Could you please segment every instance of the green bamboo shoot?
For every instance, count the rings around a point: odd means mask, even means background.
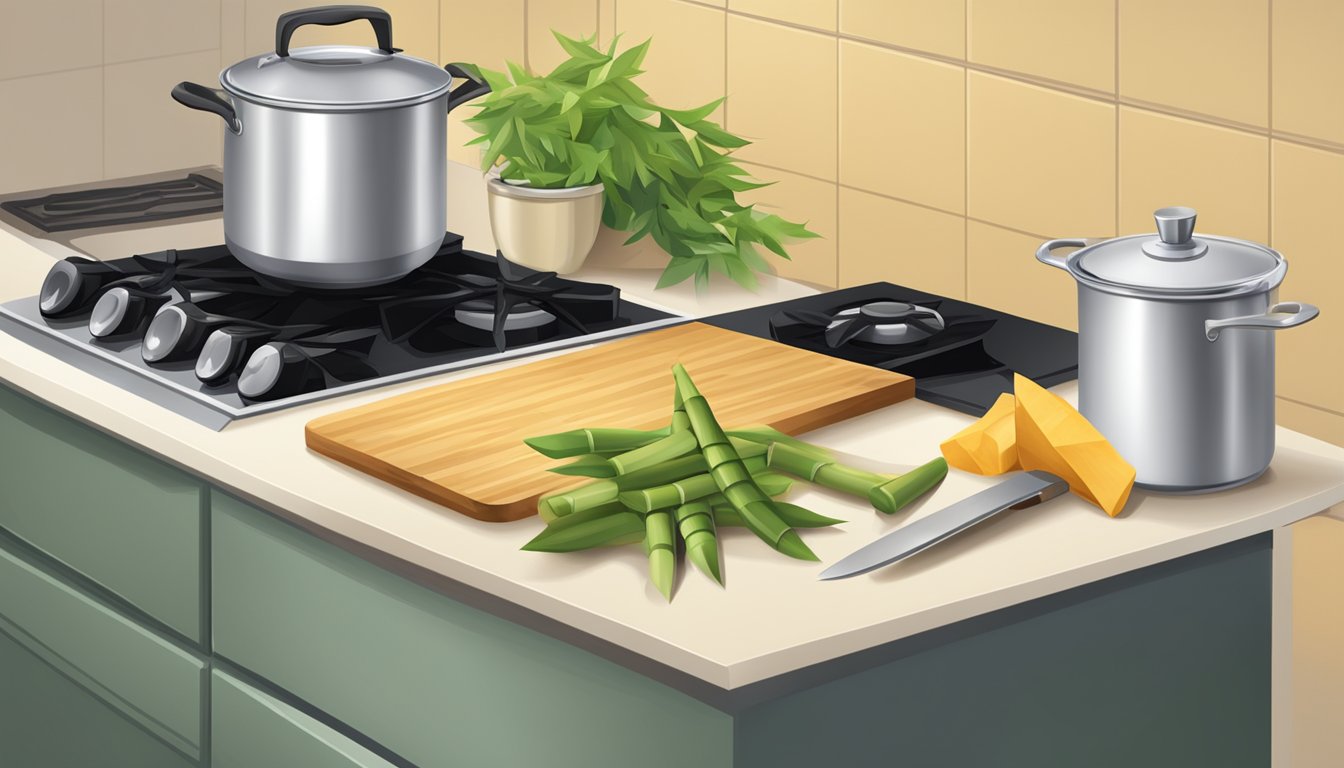
[[[550,458],[567,458],[586,454],[619,451],[629,451],[655,441],[669,433],[667,428],[654,430],[612,429],[597,428],[593,429],[582,429],[528,438],[523,441],[535,450]]]
[[[786,443],[778,442],[771,444],[768,454],[768,465],[772,468],[847,494],[867,499],[877,510],[892,515],[938,484],[947,474],[947,463],[941,456],[900,476],[884,475],[845,465],[828,458],[820,458]]]
[[[711,472],[708,472],[676,480],[666,484],[635,488],[618,494],[619,500],[632,510],[645,513],[661,508],[672,508],[720,492],[720,488]],[[742,461],[743,470],[750,479],[750,471],[764,471],[765,465],[763,457],[753,457]],[[622,476],[618,481],[632,476]]]
[[[646,525],[642,517],[625,509],[618,503],[604,505],[584,510],[550,524],[522,548],[529,551],[552,552],[569,552],[601,546],[638,541],[644,537]]]
[[[674,378],[693,431],[710,468],[710,474],[719,489],[739,513],[750,530],[777,550],[792,557],[814,561],[818,559],[795,532],[781,520],[770,497],[757,486],[724,432],[717,422],[708,403],[698,390],[690,376],[680,363],[673,367]]]
[[[719,559],[718,542],[714,519],[709,505],[702,502],[690,502],[677,507],[675,512],[678,528],[686,547],[686,556],[701,572],[709,576],[722,585]]]
[[[645,528],[645,547],[649,562],[649,572],[651,580],[661,593],[670,601],[676,573],[675,536],[672,513],[665,509],[652,512],[642,518]],[[625,513],[638,517],[632,513]]]

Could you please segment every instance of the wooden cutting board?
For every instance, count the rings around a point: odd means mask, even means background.
[[[511,521],[535,514],[538,496],[586,481],[545,471],[562,462],[539,455],[523,443],[523,438],[587,427],[659,428],[667,424],[673,400],[672,364],[683,363],[725,427],[765,423],[788,433],[801,433],[913,397],[913,378],[699,323],[688,323],[488,374],[423,389],[314,420],[305,427],[308,447],[392,484],[484,521]]]

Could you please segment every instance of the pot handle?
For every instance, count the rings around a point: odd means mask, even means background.
[[[1263,314],[1236,317],[1205,321],[1206,335],[1209,341],[1216,341],[1222,329],[1229,328],[1245,328],[1269,330],[1278,330],[1299,326],[1319,316],[1319,309],[1313,305],[1297,302],[1280,302],[1272,306]]]
[[[1054,256],[1052,251],[1062,248],[1080,248],[1087,245],[1086,240],[1074,238],[1052,239],[1042,244],[1036,252],[1037,260],[1048,265],[1067,271],[1067,262],[1066,257]]]
[[[348,5],[331,5],[290,11],[279,16],[276,25],[276,54],[281,57],[289,56],[289,43],[294,32],[299,28],[306,25],[332,26],[360,20],[368,20],[375,32],[379,49],[388,54],[397,53],[392,43],[391,15],[385,10],[370,6]]]
[[[456,87],[450,92],[447,104],[447,111],[451,111],[461,104],[489,93],[491,89],[476,65],[464,63],[448,63],[444,68],[452,77],[467,80],[463,84]]]
[[[224,91],[185,81],[174,86],[170,93],[172,98],[187,107],[216,114],[224,119],[229,129],[236,134],[241,133],[242,127],[232,103]]]

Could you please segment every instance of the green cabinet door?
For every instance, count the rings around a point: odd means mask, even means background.
[[[455,601],[402,578],[230,497],[216,493],[212,501],[213,641],[216,654],[272,682],[417,766],[592,768],[726,768],[732,765],[733,725],[730,716],[644,676],[570,645]]]
[[[212,768],[255,768],[299,766],[306,768],[394,768],[391,764],[324,724],[227,673],[215,669],[211,679]]]
[[[203,485],[193,478],[117,440],[0,385],[0,528],[89,578],[172,629],[197,642],[202,641],[202,577]]]
[[[0,631],[0,765],[27,768],[107,768],[127,766],[138,768],[188,768],[197,764],[170,747],[103,700],[93,695],[49,664],[39,655]]]
[[[202,699],[206,665],[201,657],[132,621],[23,556],[0,547],[0,630],[24,645],[50,665],[150,733],[192,759],[199,757],[202,741]],[[0,677],[0,696],[23,696]],[[72,739],[79,736],[77,729],[69,734]]]

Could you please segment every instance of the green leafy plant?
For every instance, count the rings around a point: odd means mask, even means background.
[[[756,285],[755,273],[769,270],[760,246],[787,260],[786,242],[817,236],[804,226],[738,202],[737,193],[763,187],[730,159],[731,151],[749,144],[707,118],[723,99],[693,109],[675,110],[656,105],[634,81],[651,42],[646,41],[618,53],[615,40],[605,53],[589,42],[555,34],[556,39],[570,57],[545,75],[535,75],[510,61],[507,73],[481,70],[493,91],[479,103],[479,111],[465,122],[480,134],[467,144],[483,145],[482,170],[499,167],[502,179],[544,188],[580,186],[601,182],[604,186],[603,224],[630,233],[627,245],[649,236],[671,257],[657,285],[662,288],[694,277],[698,287],[706,287],[714,270],[751,289]]]

